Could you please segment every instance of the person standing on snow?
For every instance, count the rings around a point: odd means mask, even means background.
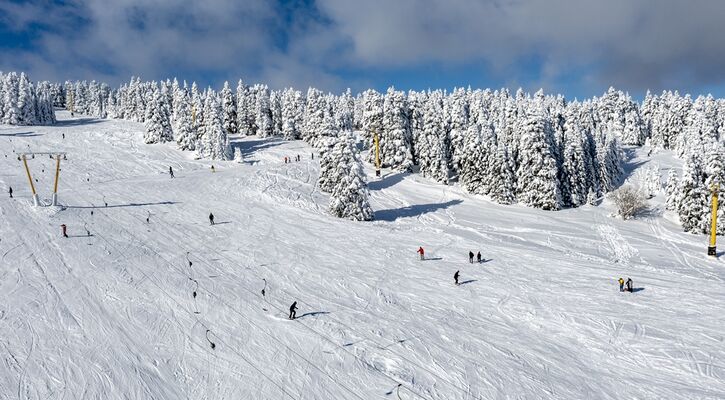
[[[472,251],[469,251],[469,263],[473,263],[474,257],[474,255]]]
[[[64,224],[62,224],[61,227],[63,237],[68,238],[67,231],[67,226]]]
[[[171,178],[174,178],[174,173],[172,168],[170,165],[169,169],[169,173]]]
[[[632,292],[633,290],[633,282],[631,278],[628,278],[626,282],[626,289],[628,292]]]
[[[482,257],[480,252],[481,251],[477,252],[477,262],[480,263],[482,262]]]
[[[289,318],[290,320],[294,320],[296,317],[297,303],[298,302],[294,301],[289,310],[290,310]]]
[[[456,271],[454,275],[454,277],[455,285],[459,285],[459,271]]]
[[[214,225],[214,217],[212,213],[210,213],[209,216],[210,225]]]
[[[12,187],[9,187],[8,193],[9,191],[9,197],[12,198],[13,198],[13,191]]]
[[[424,261],[424,250],[421,245],[417,251],[418,254],[419,252],[421,262],[423,259]]]
[[[624,283],[625,283],[624,279],[620,277],[618,280],[619,286],[619,288],[620,292],[624,292]]]

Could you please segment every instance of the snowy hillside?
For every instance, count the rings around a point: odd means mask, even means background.
[[[500,205],[415,175],[385,171],[383,179],[369,183],[375,222],[353,222],[329,216],[327,195],[315,189],[319,166],[304,143],[248,137],[232,143],[243,151],[245,163],[197,161],[170,145],[143,145],[144,126],[138,123],[72,117],[60,111],[54,127],[0,127],[0,399],[466,399],[525,398],[530,399],[725,398],[725,262],[705,257],[707,237],[682,233],[679,225],[662,215],[664,196],[655,197],[651,213],[632,222],[611,218],[609,204],[548,212],[517,205]],[[58,195],[63,208],[33,208],[25,173],[14,152],[65,151]],[[43,156],[28,161],[42,199],[51,198],[54,162]],[[664,151],[649,159],[644,151],[629,150],[628,172],[657,161],[665,174],[675,160]],[[635,293],[619,293],[616,279],[632,277]],[[480,250],[486,262],[469,265],[467,252]],[[288,307],[298,301],[297,321],[287,320]],[[428,260],[417,261],[416,248],[424,246]],[[285,164],[282,159],[300,154],[303,161]],[[463,285],[453,285],[453,274],[459,269]],[[60,224],[67,224],[69,239],[60,235]],[[207,222],[210,211],[216,217],[214,227]],[[15,199],[6,194],[11,185]]]

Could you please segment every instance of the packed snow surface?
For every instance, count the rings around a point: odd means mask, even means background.
[[[725,262],[705,257],[707,237],[687,234],[662,211],[662,195],[652,200],[652,211],[632,222],[614,219],[609,203],[555,212],[500,205],[414,175],[385,172],[379,181],[368,171],[376,222],[364,223],[332,218],[327,211],[328,196],[315,189],[319,163],[303,143],[250,137],[234,140],[245,156],[244,163],[212,163],[175,150],[173,145],[143,145],[143,124],[81,118],[58,112],[59,124],[51,127],[0,127],[0,383],[0,399],[505,399],[725,398]],[[17,152],[67,151],[61,166],[58,207],[33,207],[28,183]],[[50,202],[55,161],[38,155],[28,161],[41,199]],[[657,161],[665,170],[678,164],[666,153],[647,158],[644,151],[630,148],[628,172]],[[619,293],[617,278],[633,278],[635,293]],[[486,262],[469,264],[467,252],[480,250]],[[291,302],[298,301],[297,321],[286,319]],[[303,161],[285,164],[282,158],[299,154]],[[459,269],[463,285],[453,285],[453,273]],[[417,260],[416,249],[425,248],[427,261]],[[59,225],[67,224],[69,238],[62,238]],[[208,223],[209,212],[215,215],[216,226]],[[6,194],[11,185],[15,199]]]

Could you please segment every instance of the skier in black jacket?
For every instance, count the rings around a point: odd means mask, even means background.
[[[633,291],[633,282],[631,278],[628,278],[626,282],[626,291],[631,292]]]
[[[212,213],[210,213],[209,216],[210,225],[214,225],[214,217]]]
[[[295,300],[291,306],[290,305],[290,310],[289,319],[294,320],[296,316],[297,303]]]
[[[454,277],[455,285],[459,285],[459,271],[456,271],[454,275]]]
[[[471,251],[469,251],[469,262],[472,263],[473,263],[474,257],[474,253]]]

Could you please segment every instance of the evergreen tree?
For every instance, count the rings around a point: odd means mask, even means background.
[[[383,127],[380,137],[380,162],[383,167],[389,167],[401,171],[410,172],[413,166],[412,157],[412,141],[408,116],[407,104],[404,92],[396,91],[391,86],[386,94],[384,102]]]
[[[256,134],[260,137],[264,138],[272,136],[273,132],[273,124],[270,103],[270,94],[268,88],[265,86],[260,86],[256,92],[255,120],[257,129]]]
[[[194,125],[192,120],[190,100],[189,96],[185,91],[181,90],[177,95],[175,111],[176,117],[175,116],[174,129],[175,139],[180,150],[190,150],[192,151],[196,149],[196,143],[197,136],[194,130]]]
[[[144,119],[144,123],[146,127],[146,133],[143,140],[148,144],[155,143],[163,143],[173,140],[173,138],[168,110],[164,105],[163,99],[159,89],[155,88],[152,93],[151,101],[148,103],[146,115]]]
[[[677,173],[675,169],[671,168],[668,173],[668,176],[666,186],[666,210],[676,210],[679,208],[677,204],[677,200],[678,196],[677,192],[678,188],[678,182]]]
[[[448,180],[448,168],[446,142],[446,133],[444,128],[442,94],[441,92],[435,92],[428,98],[423,113],[423,131],[419,137],[419,158],[420,172],[424,177],[432,179],[435,181],[447,184]]]
[[[517,178],[517,191],[516,195],[519,201],[530,206],[547,210],[558,210],[561,206],[561,198],[556,161],[554,155],[551,129],[544,116],[543,105],[537,102],[531,105],[525,123],[520,126],[520,149],[518,167],[516,174]]]
[[[330,196],[330,210],[333,215],[340,218],[345,218],[357,221],[369,221],[373,219],[374,214],[369,202],[369,192],[361,160],[354,143],[352,133],[346,132],[339,136],[337,140],[343,144],[335,148],[340,149],[335,155],[336,163],[339,171],[335,174],[340,177]]]
[[[490,178],[489,187],[489,196],[496,202],[500,204],[511,204],[515,202],[515,176],[512,163],[505,144],[499,143],[496,147],[496,155],[489,158],[489,174]]]
[[[214,160],[229,160],[233,157],[227,135],[226,131],[223,126],[222,117],[222,110],[216,94],[208,90],[204,106],[204,120],[203,133],[196,146],[199,158]]]
[[[237,133],[237,108],[234,96],[227,81],[225,81],[222,91],[220,93],[222,100],[223,125],[225,130],[229,133]]]
[[[250,119],[251,113],[249,107],[249,102],[248,89],[244,84],[242,80],[240,79],[237,86],[236,93],[237,117],[237,130],[240,135],[252,135]]]
[[[706,228],[707,223],[703,205],[707,203],[707,191],[705,190],[704,183],[705,178],[702,169],[702,162],[694,153],[690,152],[687,156],[683,165],[682,176],[680,180],[677,196],[675,203],[680,221],[685,231],[692,232],[704,232]]]

